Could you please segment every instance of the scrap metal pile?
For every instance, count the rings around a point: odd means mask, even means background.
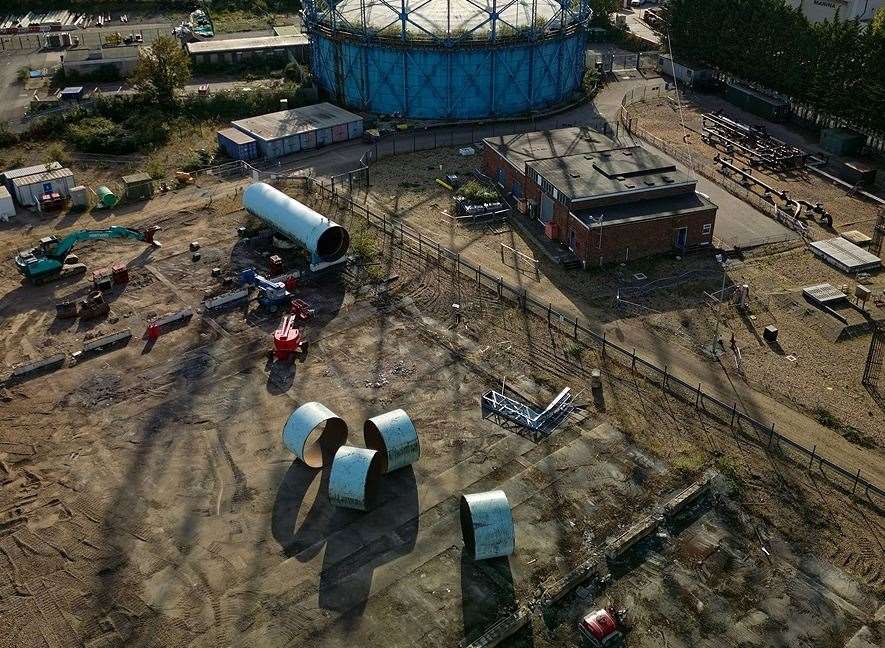
[[[722,115],[720,111],[702,114],[703,133],[702,138],[704,142],[721,149],[730,155],[738,155],[748,160],[749,164],[754,167],[761,167],[779,171],[791,170],[803,168],[810,162],[823,162],[806,151],[790,145],[768,134],[764,126],[748,125]]]

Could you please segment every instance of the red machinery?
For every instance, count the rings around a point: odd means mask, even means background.
[[[287,315],[282,318],[280,326],[273,334],[274,348],[274,354],[277,359],[281,360],[285,360],[289,358],[291,354],[300,352],[305,342],[301,331],[297,326],[298,317],[294,315]]]
[[[303,321],[310,319],[314,312],[307,302],[299,299],[292,299],[290,306],[290,313],[296,318]]]
[[[590,646],[594,648],[611,648],[623,646],[624,637],[622,631],[625,627],[624,616],[626,612],[609,607],[600,609],[585,616],[579,623],[579,630],[585,646]]]

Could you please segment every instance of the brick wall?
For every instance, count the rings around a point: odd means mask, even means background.
[[[575,254],[588,265],[600,265],[600,257],[604,264],[674,251],[677,229],[687,227],[687,248],[712,244],[712,232],[714,228],[716,207],[705,211],[665,218],[604,226],[601,230],[602,241],[600,245],[600,228],[588,228],[574,217],[564,219],[558,215],[557,222],[560,226],[559,239],[568,246],[571,232],[575,234]],[[704,224],[711,225],[709,234],[702,233]]]
[[[523,186],[523,196],[525,191],[525,179],[523,173],[515,170],[510,163],[485,142],[483,145],[483,172],[497,183],[499,179],[498,174],[499,170],[503,170],[505,177],[505,183],[504,187],[505,193],[512,193],[514,182],[518,183]]]

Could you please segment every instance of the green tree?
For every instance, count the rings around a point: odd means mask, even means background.
[[[169,103],[174,99],[176,91],[182,88],[191,77],[191,68],[190,59],[177,40],[169,36],[161,36],[149,47],[142,48],[131,80],[139,92],[161,103]]]
[[[869,31],[874,35],[885,38],[885,7],[881,7],[874,13],[869,26]]]
[[[592,23],[599,25],[610,25],[610,15],[618,10],[622,3],[617,0],[590,0],[590,5],[593,11],[593,16]]]

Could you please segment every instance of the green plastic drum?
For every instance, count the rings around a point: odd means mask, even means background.
[[[114,206],[119,202],[119,198],[106,186],[99,186],[96,191],[99,203],[104,207],[109,208]]]

